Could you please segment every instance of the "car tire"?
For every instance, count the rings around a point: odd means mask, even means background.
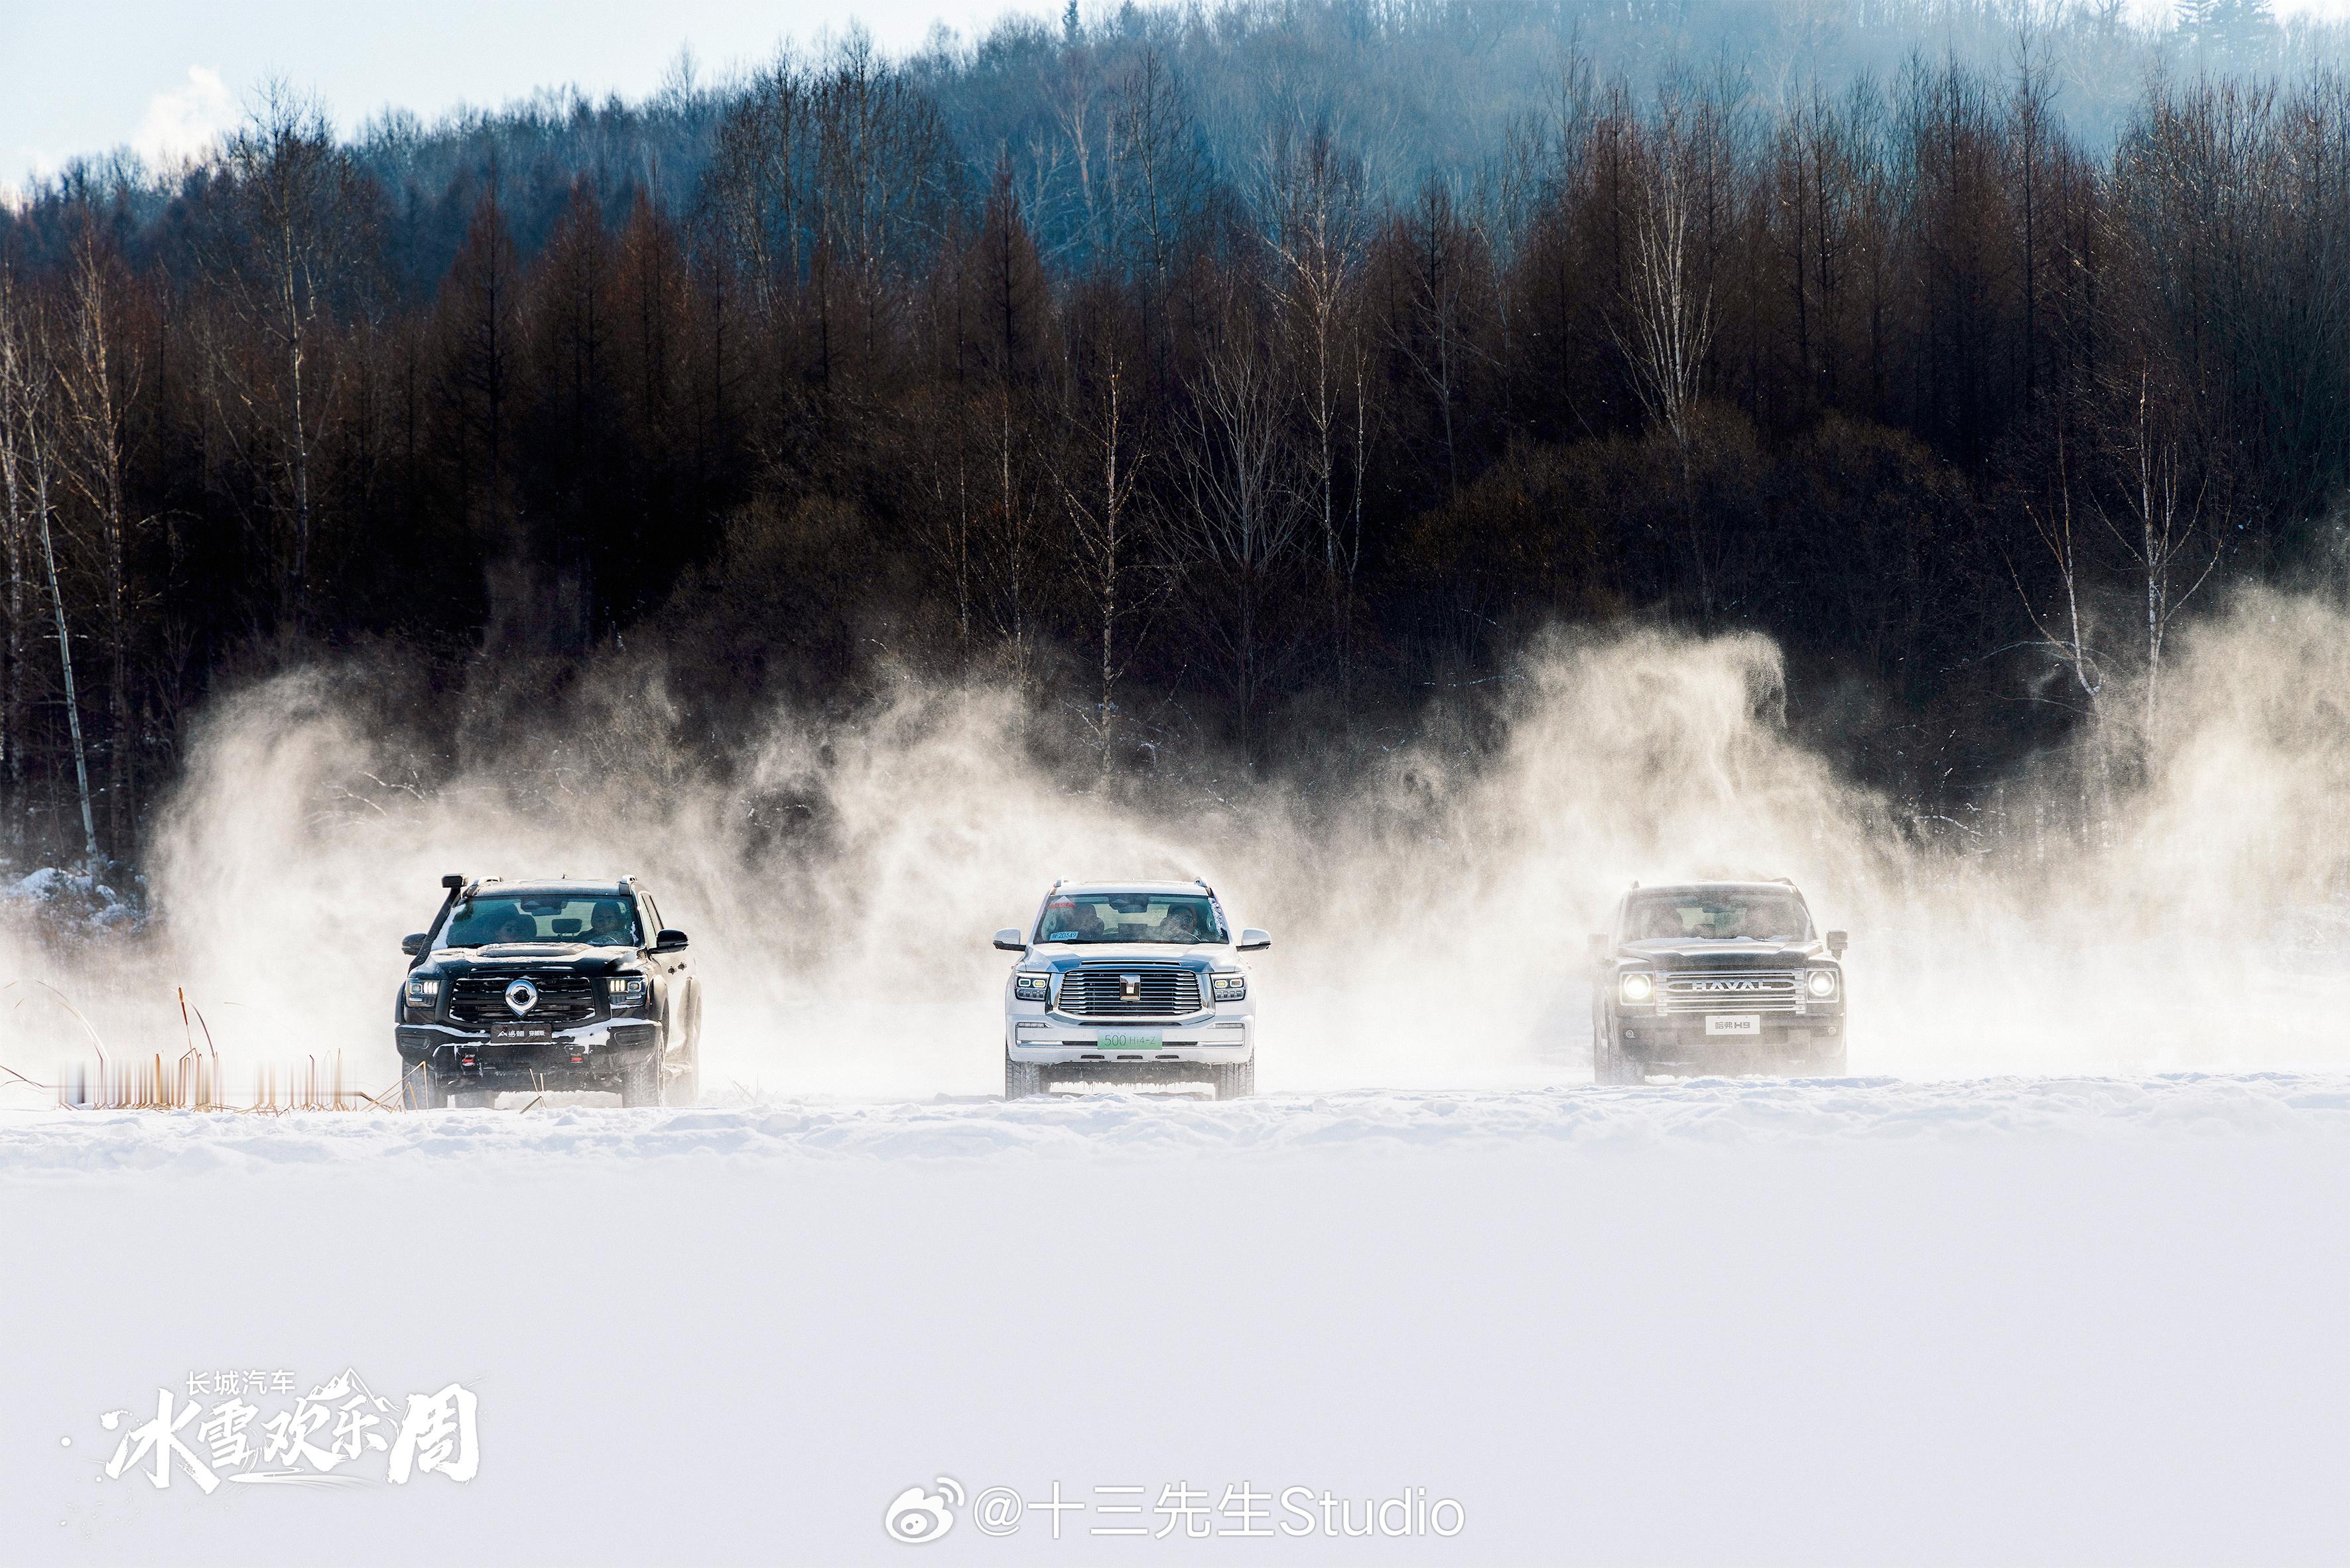
[[[441,1089],[437,1076],[426,1064],[420,1063],[404,1070],[400,1083],[399,1104],[403,1110],[422,1110],[438,1108],[442,1099]]]
[[[659,1049],[642,1053],[623,1065],[621,1089],[622,1105],[627,1107],[658,1106],[661,1102],[662,1058]]]
[[[1007,1053],[1004,1064],[1004,1100],[1009,1101],[1043,1096],[1049,1093],[1049,1086],[1045,1078],[1044,1064],[1014,1061]]]
[[[1224,1100],[1254,1096],[1254,1064],[1253,1059],[1243,1063],[1218,1065],[1214,1070],[1213,1083],[1217,1100]]]
[[[1645,1075],[1638,1070],[1638,1064],[1624,1055],[1617,1046],[1611,1034],[1602,1026],[1595,1030],[1594,1045],[1594,1076],[1596,1084],[1605,1086],[1637,1086],[1645,1081]]]

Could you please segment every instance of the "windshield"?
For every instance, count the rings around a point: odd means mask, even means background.
[[[1212,898],[1203,894],[1175,894],[1107,892],[1057,895],[1046,905],[1035,940],[1040,943],[1150,943],[1178,945],[1228,941]]]
[[[437,943],[440,949],[466,949],[512,943],[555,942],[624,947],[640,946],[633,899],[623,895],[520,895],[476,898],[456,905]]]
[[[1808,915],[1801,899],[1791,890],[1708,889],[1681,891],[1661,890],[1636,895],[1627,902],[1625,923],[1626,940],[1801,940],[1810,934]]]

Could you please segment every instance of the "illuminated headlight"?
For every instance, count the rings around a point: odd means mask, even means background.
[[[406,981],[405,993],[407,1004],[415,1007],[429,1008],[436,1002],[440,987],[439,980],[429,978],[411,978]]]
[[[1024,1001],[1049,1002],[1050,978],[1049,972],[1031,971],[1014,971],[1014,997]]]
[[[645,995],[645,980],[641,977],[612,977],[608,979],[608,989],[610,1004],[613,1010],[621,1011],[641,1007]]]
[[[1634,971],[1624,974],[1619,981],[1619,995],[1624,1002],[1637,1003],[1649,1002],[1655,994],[1655,979],[1650,973]]]
[[[1212,976],[1214,999],[1219,1002],[1243,1001],[1246,996],[1246,977],[1242,974],[1217,974]]]
[[[1825,969],[1815,969],[1809,971],[1806,982],[1806,989],[1811,998],[1817,1000],[1832,1000],[1838,992],[1838,977],[1836,971]]]

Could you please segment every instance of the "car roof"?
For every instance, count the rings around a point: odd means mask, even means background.
[[[626,882],[611,880],[588,881],[571,879],[522,880],[500,878],[482,878],[471,890],[473,896],[626,895],[634,889]]]
[[[1640,887],[1627,891],[1627,898],[1650,893],[1682,894],[1722,891],[1778,892],[1802,896],[1791,880],[1722,879],[1693,881]]]
[[[1198,881],[1136,879],[1132,880],[1069,880],[1057,883],[1051,891],[1055,895],[1066,894],[1162,893],[1203,896],[1212,891]]]

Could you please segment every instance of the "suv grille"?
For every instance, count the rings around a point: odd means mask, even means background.
[[[1085,1017],[1127,1018],[1186,1015],[1207,1007],[1200,973],[1175,965],[1139,963],[1080,968],[1063,975],[1055,1009],[1066,1014]]]
[[[1664,999],[1668,1013],[1695,1013],[1747,1012],[1793,1012],[1801,997],[1801,977],[1792,971],[1722,970],[1668,972],[1663,981]]]
[[[490,974],[475,973],[455,977],[451,985],[450,1019],[460,1023],[513,1023],[521,1020],[534,1023],[573,1023],[589,1021],[596,1016],[596,988],[602,983],[600,978],[567,972],[543,974],[514,971]],[[517,978],[528,978],[539,992],[538,1001],[526,1014],[515,1014],[507,1005],[504,996],[508,986]]]

